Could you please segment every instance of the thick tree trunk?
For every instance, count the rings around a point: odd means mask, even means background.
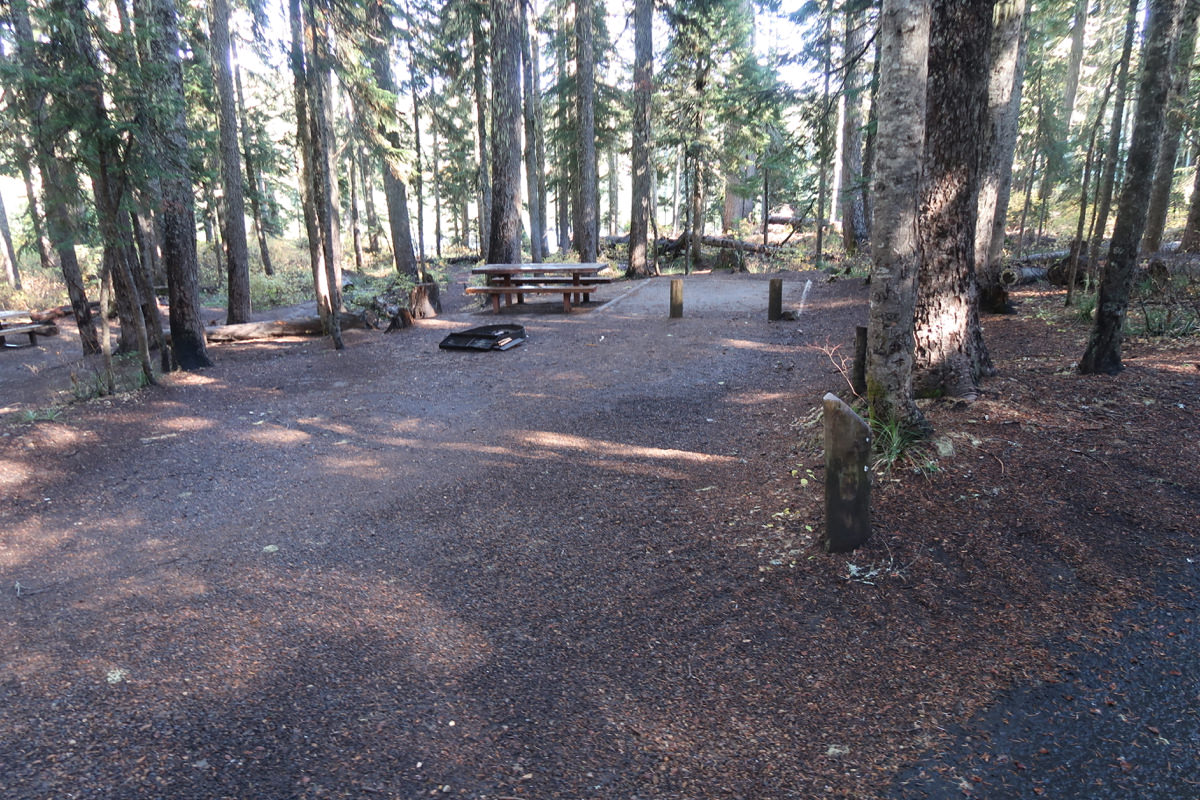
[[[927,429],[928,425],[914,401],[912,384],[914,337],[913,325],[919,264],[918,206],[925,125],[930,8],[928,0],[883,0],[879,29],[880,79],[876,99],[878,130],[873,171],[874,217],[872,225],[872,253],[874,268],[871,278],[866,378],[868,402],[872,419],[884,424],[894,422],[909,429]]]
[[[847,253],[854,254],[860,246],[868,245],[869,236],[863,197],[863,112],[866,95],[868,73],[865,68],[867,61],[866,24],[863,13],[848,4],[845,14],[844,55],[844,112],[842,138],[842,176],[841,197],[843,241]]]
[[[1080,372],[1114,374],[1122,370],[1121,347],[1130,291],[1138,254],[1138,245],[1144,229],[1153,174],[1158,155],[1168,93],[1171,81],[1171,54],[1177,31],[1176,21],[1180,0],[1149,0],[1149,16],[1143,52],[1136,112],[1114,232],[1098,295],[1096,320],[1088,345],[1079,365]]]
[[[227,321],[232,324],[247,321],[251,310],[248,250],[245,225],[245,208],[240,150],[238,137],[236,100],[231,62],[228,0],[210,0],[210,25],[213,61],[217,93],[219,148],[223,189],[223,238],[226,249],[227,285]]]
[[[362,272],[364,267],[364,259],[360,226],[360,220],[358,200],[357,171],[355,160],[353,156],[354,148],[348,148],[348,152],[349,206],[350,220],[355,268],[357,272]]]
[[[650,144],[651,130],[650,114],[653,91],[653,0],[634,0],[634,27],[635,33],[633,77],[632,154],[632,202],[629,251],[630,255],[629,274],[636,277],[649,277],[652,273],[648,259],[649,221],[652,213]]]
[[[524,159],[526,174],[531,260],[536,263],[544,261],[544,235],[538,209],[540,204],[536,138],[537,120],[535,102],[531,38],[536,37],[536,30],[529,25],[524,1],[520,6],[520,15],[524,134]]]
[[[975,242],[975,257],[981,309],[994,314],[1011,311],[1006,288],[1000,278],[1005,231],[1012,181],[1012,164],[1017,138],[1023,71],[1022,29],[1026,10],[1026,0],[1016,0],[998,7],[1001,13],[991,39],[987,119],[983,143]]]
[[[1125,36],[1114,97],[1114,107],[1110,133],[1098,188],[1098,197],[1095,207],[1095,219],[1088,260],[1090,266],[1098,264],[1100,248],[1107,226],[1115,183],[1116,169],[1119,158],[1121,137],[1125,119],[1124,109],[1127,95],[1129,68],[1137,22],[1137,11],[1141,0],[1130,0],[1126,18]]]
[[[832,61],[833,15],[833,0],[826,0],[825,15],[825,25],[822,64],[823,76],[821,102],[822,113],[818,125],[818,187],[814,265],[818,269],[824,266],[824,234],[827,222],[826,213],[826,204],[831,182],[830,169],[835,144],[833,134],[837,127],[829,122],[831,114],[836,114],[836,105],[830,102],[830,84],[833,67]]]
[[[150,0],[153,11],[152,28],[155,32],[151,45],[152,60],[159,66],[160,78],[155,90],[157,96],[174,102],[160,106],[155,118],[156,127],[154,131],[155,153],[162,171],[160,182],[162,206],[158,213],[162,228],[163,266],[167,274],[169,302],[169,321],[174,362],[183,369],[190,370],[211,366],[204,338],[199,299],[199,269],[196,246],[194,200],[189,163],[189,155],[176,6],[174,0]]]
[[[1185,0],[1174,66],[1172,86],[1168,98],[1166,118],[1148,211],[1148,217],[1141,250],[1154,253],[1160,249],[1169,208],[1182,129],[1187,116],[1187,102],[1192,62],[1195,51],[1197,31],[1197,21],[1200,17],[1200,0]]]
[[[421,271],[415,256],[413,246],[406,185],[400,176],[400,166],[401,143],[396,130],[381,124],[380,133],[389,146],[389,151],[385,153],[383,169],[383,181],[395,266],[398,274],[416,277]],[[377,87],[395,98],[396,88],[390,65],[387,44],[393,33],[391,21],[381,5],[373,3],[370,7],[370,23],[376,37],[371,47],[370,60]]]
[[[379,250],[379,238],[380,226],[376,210],[374,198],[374,185],[371,180],[372,172],[368,166],[370,159],[366,151],[360,148],[356,153],[356,165],[359,175],[363,200],[363,207],[367,232],[367,251],[376,254]],[[434,144],[436,160],[436,132]]]
[[[492,110],[491,221],[489,227],[491,237],[486,250],[488,263],[521,263],[521,244],[520,194],[522,149],[521,144],[522,107],[521,102],[521,37],[519,0],[492,0]]]
[[[579,197],[578,225],[575,234],[575,248],[582,262],[595,262],[598,257],[599,192],[595,129],[595,79],[594,0],[576,0],[575,36],[576,50],[576,112],[578,121]]]
[[[539,220],[539,229],[541,233],[541,252],[545,255],[549,255],[548,241],[547,186],[547,176],[544,105],[540,85],[540,47],[536,21],[537,17],[536,0],[531,0],[534,14],[531,23],[531,78],[533,94],[534,115],[535,173],[537,180],[537,206],[536,210]]]
[[[968,0],[934,0],[931,20],[929,79],[926,115],[927,123],[920,227],[921,257],[915,335],[915,391],[922,396],[941,394],[972,400],[978,393],[978,380],[992,370],[980,329],[974,257],[979,178],[979,150],[987,117],[988,55],[992,26],[993,3]],[[946,108],[956,108],[956,114],[944,113]]]

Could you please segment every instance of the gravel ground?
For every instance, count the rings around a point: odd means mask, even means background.
[[[938,403],[927,410],[949,445],[937,467],[880,474],[873,542],[851,557],[819,555],[821,468],[814,411],[822,394],[845,387],[838,365],[865,313],[861,282],[786,275],[796,322],[765,323],[766,276],[689,277],[683,320],[668,320],[656,297],[663,283],[608,286],[591,307],[568,315],[536,302],[500,317],[526,325],[530,341],[502,354],[439,351],[445,333],[496,320],[463,306],[395,335],[351,330],[345,352],[300,339],[215,347],[216,366],[132,395],[74,406],[55,418],[0,429],[0,798],[552,798],[641,799],[948,796],[960,774],[980,797],[1056,795],[1080,759],[1017,747],[1070,729],[1090,755],[1111,724],[1142,750],[1087,756],[1109,787],[1182,786],[1196,773],[1194,668],[1170,665],[1169,648],[1193,647],[1195,569],[1177,565],[1200,508],[1192,449],[1163,446],[1200,435],[1193,410],[1173,402],[1191,383],[1198,349],[1146,353],[1119,382],[1084,383],[1061,368],[1077,342],[1030,316],[988,324],[1002,374],[973,408]],[[1053,726],[1006,740],[1016,709],[1064,704]],[[987,772],[1004,756],[1045,782],[998,788],[1024,775]],[[1118,479],[1153,488],[1103,498]],[[1166,589],[1141,582],[1177,564]],[[1125,668],[1106,673],[1101,654]]]

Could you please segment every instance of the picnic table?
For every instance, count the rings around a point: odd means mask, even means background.
[[[28,337],[30,346],[36,345],[36,336],[41,335],[55,335],[58,331],[57,326],[52,323],[38,322],[33,319],[32,312],[19,310],[0,310],[0,347],[17,347],[22,345],[9,344],[7,337],[24,335]]]
[[[502,296],[506,305],[511,306],[515,296],[517,303],[523,303],[525,294],[562,294],[564,313],[570,313],[571,303],[589,302],[590,291],[599,285],[611,282],[611,278],[602,277],[597,274],[608,265],[601,263],[533,263],[529,264],[488,264],[471,269],[472,275],[484,275],[487,281],[486,286],[471,286],[466,288],[467,294],[481,294],[491,296],[494,313],[500,313]]]

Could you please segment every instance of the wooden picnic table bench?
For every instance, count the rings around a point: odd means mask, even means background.
[[[511,305],[515,296],[517,303],[523,303],[525,294],[559,294],[563,295],[564,313],[569,313],[572,302],[589,302],[590,290],[600,285],[611,282],[611,278],[598,276],[598,273],[608,265],[601,263],[533,263],[529,264],[489,264],[471,269],[472,274],[485,276],[488,285],[480,287],[467,287],[466,293],[491,295],[494,312],[500,313],[500,301],[503,296],[507,305]]]
[[[58,334],[57,326],[52,323],[34,322],[31,312],[16,310],[5,310],[0,312],[0,347],[34,346],[37,342],[37,335],[47,336]],[[29,345],[15,345],[8,342],[7,337],[22,336],[27,336],[29,340]]]

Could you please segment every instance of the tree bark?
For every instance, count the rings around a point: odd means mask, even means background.
[[[1165,124],[1148,210],[1148,217],[1141,250],[1154,253],[1160,249],[1170,203],[1170,196],[1173,185],[1182,129],[1187,116],[1187,103],[1192,63],[1196,48],[1197,22],[1200,17],[1200,0],[1185,0],[1179,31],[1177,50],[1175,58],[1172,85],[1169,93]]]
[[[242,132],[243,157],[246,168],[246,177],[249,188],[248,197],[250,208],[264,274],[270,276],[274,274],[267,238],[267,227],[263,212],[264,184],[253,145],[254,136],[252,132],[246,107],[242,83],[240,65],[237,61],[235,42],[231,44],[235,62],[234,76],[240,124]]]
[[[524,134],[524,159],[526,175],[531,259],[535,263],[544,261],[544,235],[538,209],[540,204],[536,138],[537,118],[535,104],[534,69],[532,61],[532,49],[531,38],[536,37],[536,31],[531,28],[523,1],[520,5],[520,15]]]
[[[933,0],[931,20],[924,170],[920,217],[921,258],[916,315],[914,388],[919,396],[940,394],[972,400],[978,393],[978,380],[992,369],[980,328],[974,256],[979,177],[979,149],[987,116],[988,54],[992,28],[993,3],[968,0]]]
[[[210,0],[210,33],[218,106],[218,126],[221,173],[223,188],[223,239],[226,250],[227,286],[227,321],[232,324],[247,321],[251,310],[248,252],[245,224],[245,206],[237,121],[236,101],[231,60],[228,0]]]
[[[598,255],[599,215],[598,211],[599,195],[595,127],[595,63],[594,40],[594,0],[576,0],[575,34],[576,52],[576,112],[578,121],[579,203],[578,225],[575,234],[575,247],[582,262],[596,262]]]
[[[401,176],[401,143],[395,126],[381,119],[379,133],[388,145],[388,151],[384,154],[383,181],[395,266],[398,274],[417,277],[421,270],[414,253],[408,205],[407,187]],[[385,9],[379,3],[372,3],[369,11],[372,30],[376,33],[369,55],[377,87],[388,95],[387,109],[395,114],[396,86],[392,75],[387,43],[393,35],[392,24]]]
[[[1129,68],[1137,22],[1137,12],[1140,0],[1130,0],[1126,21],[1125,36],[1113,103],[1114,107],[1110,134],[1104,156],[1104,161],[1098,188],[1099,195],[1095,207],[1095,220],[1088,261],[1093,268],[1098,264],[1100,248],[1107,226],[1115,183],[1116,168],[1119,158],[1121,137],[1125,120],[1124,111],[1128,87]]]
[[[3,240],[3,249],[0,254],[5,263],[5,272],[7,281],[14,290],[20,291],[22,286],[19,266],[12,240],[10,228],[6,211],[3,205],[2,199],[0,199],[0,236]]]
[[[651,132],[651,107],[653,92],[653,22],[654,0],[634,0],[634,38],[632,144],[632,205],[630,225],[629,250],[630,255],[629,274],[635,277],[648,277],[652,274],[648,258],[649,221],[652,213],[650,144]]]
[[[1089,4],[1089,0],[1076,0],[1069,57],[1064,92],[1063,111],[1065,115],[1065,130],[1069,132],[1077,92],[1082,61]]]
[[[874,218],[871,228],[874,269],[871,277],[866,380],[870,417],[880,423],[896,423],[912,430],[929,428],[913,397],[914,318],[919,264],[918,214],[925,124],[930,13],[929,0],[883,0],[879,29],[879,51],[880,77],[876,99],[878,127],[873,171]]]
[[[844,62],[844,112],[842,136],[842,178],[841,197],[843,241],[847,253],[854,254],[858,248],[869,244],[863,190],[863,113],[868,74],[865,69],[867,51],[865,19],[862,11],[849,4],[846,8],[843,56]]]
[[[1011,310],[1006,289],[1000,278],[1006,222],[1012,183],[1012,164],[1017,138],[1024,58],[1022,35],[1026,6],[1025,0],[1015,0],[997,7],[1001,13],[991,39],[987,121],[984,134],[975,243],[975,255],[981,310],[993,313],[1005,313]]]
[[[1180,0],[1149,0],[1149,16],[1143,53],[1136,111],[1115,227],[1098,295],[1096,319],[1087,347],[1079,365],[1080,372],[1114,374],[1122,370],[1121,350],[1125,320],[1140,238],[1144,230],[1152,178],[1159,150],[1167,97],[1171,81],[1171,56],[1177,30],[1176,21]]]
[[[45,103],[46,92],[33,77],[38,74],[34,39],[26,0],[11,0],[10,9],[16,35],[16,53],[25,73],[22,91],[26,114],[31,126],[31,138],[42,179],[47,226],[52,245],[58,253],[60,267],[79,329],[82,350],[84,354],[100,353],[100,343],[91,313],[75,248],[76,237],[70,211],[72,201],[76,194],[76,178],[65,166],[70,160],[60,161],[57,151],[57,143],[62,133],[49,121]]]
[[[472,74],[476,108],[476,119],[479,159],[478,185],[477,190],[478,205],[479,245],[481,253],[486,254],[490,246],[491,238],[490,226],[492,219],[492,190],[490,177],[492,166],[488,136],[488,102],[486,60],[488,47],[484,39],[481,19],[477,13],[472,19]],[[496,10],[493,4],[492,10],[493,16]]]
[[[489,227],[491,237],[486,250],[488,263],[522,263],[520,204],[522,147],[521,138],[522,111],[521,82],[521,37],[519,0],[492,0],[492,108],[491,221]]]

